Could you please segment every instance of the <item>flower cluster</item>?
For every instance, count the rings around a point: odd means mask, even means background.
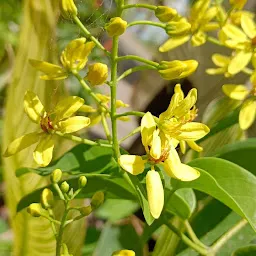
[[[196,89],[192,89],[185,98],[183,93],[179,84],[177,84],[175,88],[175,93],[172,98],[168,109],[159,116],[159,118],[155,118],[149,112],[144,115],[141,121],[141,131],[142,143],[146,152],[146,156],[128,155],[123,155],[119,158],[119,162],[122,168],[133,175],[141,174],[145,169],[145,164],[147,163],[151,166],[151,170],[147,172],[146,179],[146,184],[149,204],[151,213],[154,218],[159,218],[164,204],[164,194],[162,182],[159,173],[155,171],[155,165],[160,164],[162,165],[165,171],[170,177],[184,181],[190,181],[198,178],[200,174],[199,171],[181,162],[178,154],[176,150],[177,144],[186,142],[193,150],[202,151],[201,147],[197,145],[195,141],[203,137],[209,132],[209,128],[205,125],[201,123],[193,122],[197,112],[195,105],[197,98],[197,93]]]

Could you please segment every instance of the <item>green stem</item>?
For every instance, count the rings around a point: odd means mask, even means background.
[[[94,141],[82,138],[79,137],[74,135],[68,134],[64,134],[58,131],[56,131],[53,133],[57,135],[73,141],[76,142],[77,142],[89,145],[95,146],[99,146],[111,148],[112,146],[113,145]]]
[[[78,17],[76,16],[74,16],[73,19],[75,22],[84,33],[87,38],[88,38],[95,43],[96,46],[103,51],[108,55],[110,55],[110,52],[106,50],[104,46],[93,36],[91,34],[82,23]]]
[[[244,227],[248,222],[244,219],[240,221],[228,231],[219,239],[212,245],[210,249],[213,254],[214,255],[228,240]]]
[[[78,80],[87,93],[101,106],[108,112],[109,112],[109,110],[101,101],[97,96],[86,83],[82,77],[77,73],[73,73],[73,74]]]
[[[119,81],[131,74],[138,71],[147,70],[156,70],[156,68],[151,66],[145,65],[141,65],[143,66],[137,66],[129,69],[125,71],[122,75],[118,77],[117,81]]]
[[[156,68],[158,68],[159,64],[159,63],[145,59],[141,57],[134,55],[125,55],[127,56],[122,56],[117,58],[116,61],[131,60],[133,60],[147,64]]]
[[[137,133],[139,133],[141,129],[140,125],[139,127],[138,127],[131,132],[127,135],[121,139],[120,138],[119,143],[121,143],[130,137],[136,134]]]
[[[185,220],[184,223],[186,230],[189,236],[192,240],[195,243],[204,248],[207,248],[207,246],[201,242],[195,233],[190,224],[188,220]]]
[[[128,4],[130,5],[126,5],[122,8],[125,10],[125,9],[136,8],[145,8],[151,10],[156,10],[157,8],[157,6],[146,4]]]
[[[58,184],[59,183],[53,183],[53,186],[59,196],[61,200],[65,201],[65,198]]]
[[[209,36],[207,37],[207,41],[208,41],[216,45],[223,46],[223,45],[220,41],[213,37]]]
[[[125,112],[120,114],[116,114],[115,117],[116,119],[124,116],[135,116],[142,117],[146,114],[144,112],[134,111],[128,111],[130,112]]]
[[[108,125],[107,123],[105,114],[102,112],[101,115],[102,125],[104,129],[105,134],[109,142],[111,143],[112,138],[111,137]]]
[[[120,154],[117,133],[117,121],[115,117],[116,115],[116,107],[117,81],[117,77],[118,57],[118,48],[119,40],[117,36],[116,35],[113,39],[113,46],[111,56],[112,65],[111,68],[111,113],[112,129],[112,133],[113,147],[114,155],[116,160],[118,159]]]
[[[165,219],[164,222],[165,225],[171,230],[187,245],[193,249],[198,252],[202,255],[206,255],[208,254],[208,250],[204,248],[190,240],[187,236],[180,231],[167,220],[169,219]]]
[[[64,231],[66,221],[68,213],[68,203],[64,202],[65,208],[64,213],[62,218],[61,223],[59,230],[59,233],[57,238],[56,251],[56,256],[60,256],[61,254],[62,239]]]
[[[129,23],[127,27],[130,27],[138,25],[147,25],[159,27],[165,29],[166,27],[166,25],[162,23],[149,21],[143,20],[139,21],[136,21]]]

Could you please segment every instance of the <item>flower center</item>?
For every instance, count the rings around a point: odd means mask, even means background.
[[[52,123],[52,121],[51,121],[49,116],[47,114],[45,117],[41,118],[40,124],[41,128],[45,133],[49,133],[49,130],[53,130],[54,129]]]
[[[160,158],[157,159],[153,158],[149,153],[149,161],[154,163],[157,164],[161,162],[163,162],[168,158],[169,154],[169,148],[164,148],[161,153],[161,154]]]

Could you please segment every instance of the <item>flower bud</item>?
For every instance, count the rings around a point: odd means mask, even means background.
[[[127,107],[129,107],[129,104],[127,104],[120,100],[116,100],[116,108]]]
[[[166,29],[165,27],[166,33],[170,36],[181,36],[185,35],[189,33],[191,29],[191,24],[186,21],[182,20],[178,21],[172,21],[166,24]]]
[[[50,178],[52,183],[58,183],[61,179],[62,175],[62,171],[59,169],[55,169],[51,175]]]
[[[82,207],[79,209],[81,214],[84,216],[88,216],[92,211],[92,207],[90,206],[85,206],[87,207]]]
[[[247,0],[229,0],[230,4],[236,8],[239,9],[243,9],[244,6],[247,2]]]
[[[108,76],[108,68],[106,64],[100,63],[96,63],[94,64],[89,66],[89,70],[86,77],[85,78],[89,81],[92,86],[101,85],[107,80]]]
[[[155,11],[155,16],[162,22],[168,22],[170,21],[178,15],[177,11],[175,9],[165,6],[158,6],[156,10]]]
[[[84,176],[80,176],[78,182],[79,189],[80,188],[82,188],[86,186],[87,182],[87,178]]]
[[[150,172],[149,170],[146,176],[146,184],[147,194],[149,205],[150,211],[152,215],[155,219],[158,219],[160,217],[164,204],[164,192],[162,182],[159,173],[154,170],[151,170]]]
[[[68,192],[70,187],[68,183],[65,181],[64,182],[63,181],[60,187],[60,188],[63,193],[67,193]]]
[[[31,203],[27,209],[27,212],[33,216],[34,217],[40,217],[42,213],[42,209],[41,204],[37,203],[32,203],[32,205]]]
[[[64,17],[68,19],[72,18],[73,16],[77,16],[77,9],[76,5],[75,5],[73,0],[61,0],[61,7],[60,5],[61,9],[61,12]]]
[[[54,198],[53,194],[51,190],[47,188],[46,188],[42,191],[41,196],[41,204],[44,209],[46,209],[53,208],[54,204]]]
[[[98,208],[104,201],[104,193],[100,191],[98,192],[96,192],[93,196],[91,200],[91,204],[92,210],[94,210]]]
[[[135,256],[135,252],[131,250],[121,250],[113,252],[112,256]]]
[[[127,27],[127,22],[119,17],[113,17],[108,24],[106,24],[105,28],[107,32],[110,37],[118,36],[122,35],[125,31]]]

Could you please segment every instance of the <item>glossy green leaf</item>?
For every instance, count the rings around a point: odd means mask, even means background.
[[[182,188],[193,188],[203,192],[212,196],[225,204],[240,215],[246,218],[253,228],[256,230],[256,178],[251,173],[239,166],[226,160],[215,158],[202,158],[191,161],[189,164],[194,167],[198,168],[202,175],[196,180],[189,182],[173,181],[173,184],[177,189]]]
[[[249,246],[242,247],[238,249],[234,252],[233,252],[232,256],[255,256],[256,254],[256,245],[247,245]]]
[[[95,213],[96,218],[106,219],[111,222],[112,222],[128,217],[133,214],[133,213],[139,209],[139,205],[138,203],[131,200],[115,199],[107,199],[104,203]]]
[[[90,197],[97,191],[104,191],[106,198],[119,198],[131,200],[136,200],[136,196],[131,188],[127,182],[121,177],[104,174],[89,174],[84,176],[86,176],[88,181],[86,186],[79,194],[76,198],[86,198]],[[36,190],[22,198],[18,204],[17,209],[18,212],[27,207],[34,202],[39,202],[41,193],[44,188]],[[69,184],[74,190],[78,190],[78,178],[74,178],[67,180]],[[50,188],[54,193],[55,191],[51,185],[46,187]],[[56,193],[55,194],[56,198],[58,198]]]
[[[39,175],[44,176],[51,174],[51,172],[57,168],[61,169],[63,172],[67,172],[69,174],[94,173],[105,173],[103,172],[111,173],[112,168],[114,168],[118,165],[112,159],[112,148],[106,148],[98,146],[93,146],[82,144],[76,146],[66,153],[60,158],[55,161],[49,166],[42,168],[32,169],[34,168],[21,168],[16,171],[16,176],[18,177],[29,172],[33,172]]]
[[[142,256],[143,254],[142,250],[143,252],[142,244],[140,243],[140,239],[138,235],[134,229],[131,225],[117,226],[113,226],[109,223],[105,224],[105,225],[96,248],[94,252],[94,255],[107,255],[111,256],[114,251],[124,249],[129,249],[135,251],[136,255],[137,256]]]

